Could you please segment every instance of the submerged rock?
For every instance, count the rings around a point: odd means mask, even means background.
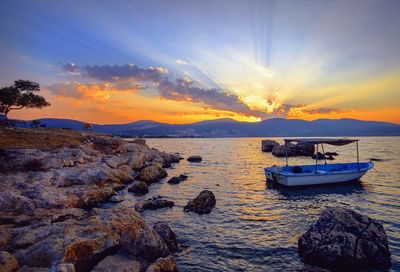
[[[386,233],[381,223],[368,217],[357,213],[349,209],[335,207],[337,208],[327,208],[321,215],[318,221],[312,225],[308,231],[301,236],[298,242],[298,249],[299,255],[309,262],[329,267],[352,269],[368,268],[373,267],[382,268],[390,266],[390,255]]]
[[[273,140],[262,140],[261,145],[261,151],[264,152],[272,152],[272,151],[275,146],[279,146],[279,143]]]
[[[158,222],[153,225],[153,229],[160,235],[168,247],[168,250],[169,248],[170,252],[174,252],[177,250],[178,244],[177,239],[176,241],[176,236],[175,234],[167,224],[163,222]]]
[[[202,161],[202,157],[198,155],[192,155],[191,157],[190,155],[187,159],[187,161],[192,162],[200,162]]]
[[[139,180],[148,183],[154,183],[159,181],[167,176],[167,173],[161,166],[157,165],[150,165],[152,166],[145,167],[140,173],[138,177]]]
[[[161,258],[157,259],[156,261],[147,268],[145,272],[178,272],[178,269],[175,261],[171,256],[167,256],[169,257]]]
[[[313,160],[314,159],[318,158],[316,159],[321,160],[327,159],[326,158],[326,157],[323,153],[319,152],[316,154],[314,154],[311,156]]]
[[[150,198],[144,201],[137,202],[135,205],[135,210],[139,212],[143,212],[145,210],[154,210],[163,208],[168,207],[172,207],[174,206],[174,202],[162,198],[162,197],[159,196],[157,197]]]
[[[14,272],[18,270],[19,268],[18,262],[14,256],[9,253],[5,251],[0,251],[0,271],[5,272]]]
[[[186,206],[184,207],[184,211],[189,212],[195,212],[199,214],[206,214],[210,213],[212,209],[216,204],[216,199],[214,195],[211,191],[207,190],[203,190],[196,198],[188,202]]]
[[[189,177],[186,175],[180,174],[182,175],[180,175],[177,177],[173,177],[170,179],[168,181],[169,184],[178,184],[183,181],[187,179]]]
[[[134,193],[138,195],[143,195],[147,193],[148,193],[148,187],[147,183],[140,181],[136,181],[128,188],[128,192]]]
[[[325,155],[328,156],[337,156],[340,155],[336,152],[325,152]]]

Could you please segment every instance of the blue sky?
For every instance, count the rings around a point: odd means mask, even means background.
[[[37,81],[44,87],[67,82],[86,84],[104,83],[93,78],[65,73],[61,67],[67,63],[73,63],[81,67],[96,65],[122,65],[133,64],[144,69],[148,67],[162,67],[168,69],[168,78],[188,78],[202,88],[213,88],[236,96],[256,111],[264,111],[272,117],[281,115],[287,117],[299,115],[314,112],[331,112],[339,117],[348,112],[350,117],[356,111],[380,111],[385,113],[399,109],[399,82],[395,80],[400,68],[400,1],[392,0],[336,1],[111,1],[1,1],[0,32],[0,82],[6,86],[19,77]],[[184,97],[180,96],[174,100],[191,105],[197,114],[202,109],[222,110],[213,103],[199,98],[192,100],[191,92],[185,92]],[[156,83],[148,86],[147,90],[132,91],[132,101],[137,94],[154,98],[154,103],[159,103]],[[243,112],[209,113],[211,118],[225,116],[239,117]],[[349,92],[349,96],[332,101],[332,95],[343,96],[343,92]],[[367,95],[362,97],[365,84],[375,87],[366,91]],[[50,100],[59,93],[47,92]],[[291,115],[281,105],[290,105]],[[182,105],[186,112],[189,105]],[[130,119],[142,118],[133,115]]]

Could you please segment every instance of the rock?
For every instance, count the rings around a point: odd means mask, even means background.
[[[386,233],[381,223],[366,216],[357,213],[349,209],[335,207],[325,209],[317,222],[312,225],[308,231],[301,236],[298,242],[298,249],[299,255],[307,261],[313,263],[328,267],[341,268],[351,270],[370,268],[374,267],[379,268],[387,268],[390,264],[390,255]]]
[[[109,202],[115,203],[119,203],[123,201],[124,199],[125,198],[121,195],[116,195],[112,196],[109,200]]]
[[[170,179],[168,181],[169,184],[177,184],[187,179],[189,177],[186,175],[181,174],[181,175],[177,177],[173,177]]]
[[[190,155],[187,159],[187,161],[192,162],[200,162],[202,161],[202,157],[198,155],[192,155],[191,157]]]
[[[175,234],[167,224],[163,222],[158,222],[153,225],[153,229],[159,234],[166,244],[170,252],[174,252],[177,250],[178,244],[177,239],[176,241],[176,236]]]
[[[134,193],[138,195],[144,195],[144,194],[148,193],[148,187],[147,183],[140,181],[136,181],[128,188],[128,192],[130,192]]]
[[[262,140],[261,145],[261,151],[264,152],[272,152],[272,151],[275,146],[279,146],[279,143],[273,140]]]
[[[51,267],[49,271],[50,272],[75,272],[75,266],[73,264],[69,263],[62,263]]]
[[[145,210],[154,210],[163,208],[168,207],[172,207],[174,206],[174,202],[172,201],[166,200],[159,196],[157,197],[150,198],[144,201],[137,202],[135,205],[135,210],[138,212],[142,212]]]
[[[138,272],[143,271],[142,265],[138,260],[134,259],[126,254],[123,254],[119,253],[115,255],[108,256],[99,262],[91,271],[94,272],[107,272],[111,271],[116,272]]]
[[[374,161],[379,162],[385,161],[385,159],[375,158],[370,158],[370,161]]]
[[[148,267],[145,272],[178,272],[178,269],[175,261],[172,256],[167,256],[169,257],[161,258],[157,259],[156,262],[155,262]]]
[[[189,211],[195,212],[199,214],[206,214],[210,213],[212,209],[216,204],[216,199],[214,195],[211,191],[205,190],[203,190],[196,198],[188,202],[186,206],[184,207],[184,211],[191,212]]]
[[[120,244],[122,249],[129,253],[135,257],[143,258],[149,262],[153,262],[155,260],[160,257],[164,257],[170,255],[170,251],[169,251],[167,246],[161,237],[157,233],[154,229],[150,228],[146,225],[143,225],[139,228],[128,228],[122,233],[121,240]]]
[[[295,156],[311,156],[314,154],[315,150],[314,145],[310,144],[297,143],[297,144],[288,143],[287,146],[287,155],[288,157]],[[286,156],[285,145],[281,145],[277,146],[274,146],[272,150],[272,154],[277,157],[284,157]]]
[[[100,257],[115,254],[122,247],[130,252],[146,252],[151,249],[153,254],[151,259],[146,261],[152,262],[156,258],[165,256],[164,252],[167,247],[160,237],[143,221],[137,213],[132,211],[130,207],[120,207],[116,206],[111,209],[93,209],[88,216],[80,220],[72,219],[45,225],[34,227],[19,228],[15,235],[11,244],[16,250],[15,255],[20,265],[25,265],[31,267],[50,267],[55,263],[72,263],[77,271],[89,271]],[[136,236],[132,235],[124,236],[126,232],[138,234]],[[143,254],[144,258],[150,254]]]
[[[18,270],[19,268],[18,262],[14,256],[9,253],[5,251],[0,251],[0,271],[5,272],[13,272]]]
[[[150,165],[152,166],[145,167],[140,173],[138,177],[139,180],[148,183],[154,183],[159,181],[167,176],[167,173],[162,167],[154,165]]]
[[[133,140],[130,142],[141,145],[146,145],[146,140],[142,138],[137,138]]]

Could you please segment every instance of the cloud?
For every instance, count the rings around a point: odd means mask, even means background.
[[[46,88],[54,95],[59,96],[77,98],[75,99],[89,98],[101,102],[103,102],[110,99],[112,93],[124,91],[128,92],[135,92],[142,87],[139,85],[127,85],[128,83],[121,82],[120,86],[116,87],[114,83],[108,83],[110,82],[102,83],[89,83],[87,84],[75,82],[68,82],[64,83],[54,84]],[[124,85],[127,88],[120,88]]]
[[[179,65],[184,65],[188,63],[187,61],[179,59],[178,59],[174,62]]]
[[[208,107],[219,110],[235,112],[247,116],[255,116],[263,119],[267,118],[267,114],[261,111],[253,110],[236,95],[225,91],[221,91],[217,89],[211,89],[195,86],[193,82],[182,79],[178,79],[174,81],[164,80],[159,83],[158,89],[161,97],[165,99],[190,102],[203,104]]]
[[[168,73],[168,69],[161,67],[156,67],[140,68],[134,64],[118,65],[92,65],[94,66],[87,65],[81,67],[71,63],[67,63],[62,66],[62,71],[71,73],[72,72],[81,74],[83,77],[87,77],[98,80],[103,81],[112,81],[131,80],[135,80],[139,82],[144,82],[148,81],[159,82],[164,75]]]

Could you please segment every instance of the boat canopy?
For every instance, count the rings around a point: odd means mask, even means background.
[[[285,143],[289,143],[293,142],[307,144],[314,144],[312,145],[321,144],[327,144],[337,146],[341,146],[349,144],[355,142],[359,141],[358,139],[338,138],[293,138],[291,139],[284,139]]]

